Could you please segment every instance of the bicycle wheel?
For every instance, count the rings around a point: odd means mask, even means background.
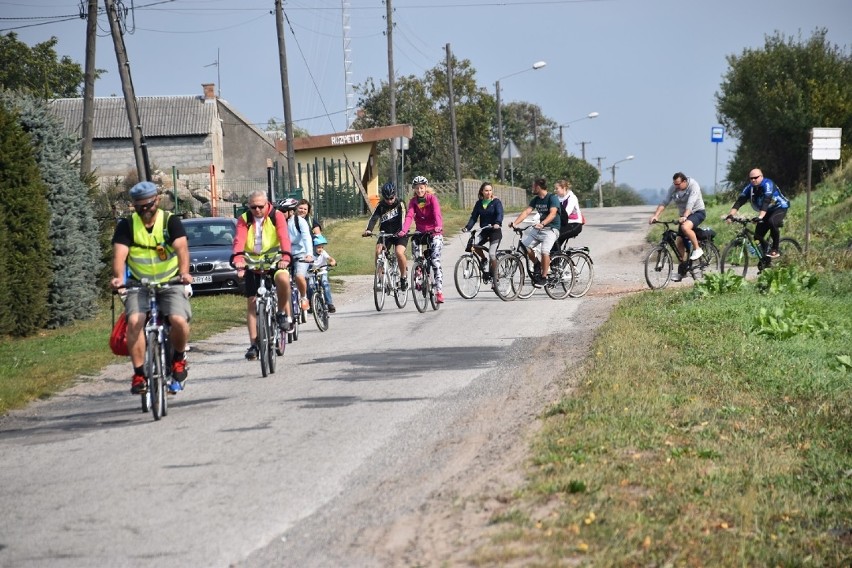
[[[318,328],[322,332],[326,331],[329,326],[329,317],[327,305],[325,303],[323,293],[319,290],[315,290],[312,297],[313,315]]]
[[[647,283],[651,289],[661,289],[665,287],[670,280],[673,269],[672,257],[670,251],[662,245],[658,245],[650,251],[645,260],[644,265],[645,278]]]
[[[781,255],[781,259],[787,262],[791,262],[795,263],[799,260],[802,253],[802,248],[796,240],[788,237],[784,237],[779,240],[779,246],[778,251]]]
[[[714,243],[710,241],[706,241],[700,244],[704,252],[702,256],[697,262],[702,275],[719,271],[720,261],[720,252]]]
[[[568,297],[573,287],[574,281],[573,267],[570,259],[564,252],[551,255],[550,267],[548,281],[544,287],[545,291],[550,298],[560,300]]]
[[[377,311],[382,311],[385,301],[385,292],[387,285],[387,281],[384,260],[380,257],[376,264],[374,279],[373,294],[374,292],[374,303]]]
[[[720,258],[720,271],[724,272],[731,270],[736,274],[740,275],[744,278],[746,277],[751,263],[751,254],[749,250],[748,243],[742,238],[736,238],[728,244],[723,251]]]
[[[270,346],[267,308],[265,300],[259,298],[256,303],[257,305],[256,326],[258,354],[261,368],[262,376],[267,377],[270,371],[269,346]]]
[[[592,260],[589,254],[585,252],[572,252],[570,256],[574,272],[574,282],[569,295],[574,298],[583,297],[589,290],[593,280],[594,272],[594,268]]]
[[[429,293],[428,287],[429,281],[424,265],[423,259],[418,259],[412,264],[410,280],[411,290],[415,306],[420,313],[425,312],[427,304],[427,297]]]
[[[277,351],[276,347],[277,343],[277,339],[280,333],[276,319],[276,315],[277,309],[274,303],[271,303],[267,321],[268,339],[268,343],[266,347],[268,353],[269,369],[270,374],[274,374],[277,366]]]
[[[158,420],[162,419],[165,402],[165,390],[164,363],[161,353],[158,334],[154,330],[147,333],[146,342],[146,359],[148,363],[146,366],[146,371],[148,382],[148,390],[150,393],[151,409],[154,420]]]
[[[478,294],[482,281],[479,263],[475,255],[469,254],[465,254],[460,257],[455,265],[454,274],[454,280],[455,286],[460,296],[465,299],[472,299]]]
[[[517,297],[521,299],[528,299],[533,295],[536,289],[533,280],[532,272],[527,267],[526,257],[519,254],[517,256],[519,266],[520,266],[524,274],[524,278],[521,284]]]
[[[512,301],[517,298],[524,284],[524,272],[522,267],[519,262],[517,257],[511,254],[506,254],[498,259],[497,270],[497,279],[495,283],[494,290],[498,297],[504,301]]]
[[[402,290],[400,286],[401,273],[397,264],[394,264],[392,271],[392,285],[395,302],[398,308],[402,309],[407,305],[408,297],[408,290]]]

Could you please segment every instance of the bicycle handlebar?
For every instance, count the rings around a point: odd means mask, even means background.
[[[724,219],[727,220],[744,225],[751,223],[757,223],[760,221],[759,217],[753,217],[749,218],[740,216],[725,215]]]
[[[153,282],[146,278],[139,280],[130,280],[113,290],[113,294],[118,294],[120,290],[125,290],[146,288],[151,289],[163,289],[178,285],[183,286],[180,275],[169,279],[168,281],[159,283],[157,282]]]
[[[266,251],[259,253],[240,252],[234,253],[230,256],[229,261],[230,266],[238,270],[243,269],[257,271],[263,271],[272,270],[285,255],[280,251],[276,249]],[[234,259],[240,256],[244,257],[245,266],[239,267],[235,264]]]

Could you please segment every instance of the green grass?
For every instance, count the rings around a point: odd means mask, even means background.
[[[492,519],[498,534],[470,557],[473,564],[492,565],[513,561],[518,565],[663,566],[852,566],[852,303],[852,277],[848,249],[823,235],[814,240],[815,248],[800,268],[736,286],[710,285],[703,295],[691,289],[636,294],[622,301],[604,326],[580,373],[567,373],[575,382],[563,385],[571,392],[543,413],[544,427],[534,441],[525,483]],[[812,325],[790,326],[787,334],[766,334],[760,309],[784,319],[804,318]],[[797,231],[803,218],[798,199],[785,233]],[[829,209],[812,220],[818,228],[838,221]],[[851,185],[846,183],[840,205],[848,208]]]
[[[33,400],[46,398],[80,380],[89,380],[107,365],[128,360],[113,355],[107,346],[113,320],[108,300],[93,319],[55,330],[44,330],[37,335],[25,338],[0,338],[0,416]],[[331,278],[333,292],[341,291],[341,280],[335,276],[372,273],[375,238],[360,238],[368,218],[364,217],[329,224],[326,228],[326,237],[330,240],[328,251],[339,263]],[[195,296],[192,300],[193,315],[191,341],[198,341],[225,330],[245,324],[246,300],[239,295],[224,294],[212,296]],[[451,236],[466,223],[470,213],[449,207],[443,211],[446,233]],[[128,381],[130,371],[128,362]]]

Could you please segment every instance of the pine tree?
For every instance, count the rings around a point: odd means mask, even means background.
[[[88,187],[79,177],[79,168],[69,159],[76,151],[77,145],[64,131],[58,120],[49,111],[44,101],[27,95],[8,97],[19,113],[21,123],[33,138],[35,154],[41,178],[47,186],[50,214],[49,237],[52,248],[51,266],[54,277],[50,282],[48,327],[65,326],[76,320],[89,318],[95,313],[98,293],[98,277],[102,265],[100,252],[99,227],[92,210]]]
[[[48,316],[47,296],[52,274],[50,270],[50,244],[48,238],[49,215],[46,186],[41,180],[34,154],[32,140],[19,123],[17,113],[0,100],[0,209],[3,228],[0,232],[0,240],[4,240],[0,264],[5,280],[0,289],[5,291],[6,299],[0,291],[1,331],[19,336],[27,336],[44,326]]]

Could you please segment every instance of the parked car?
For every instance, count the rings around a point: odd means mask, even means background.
[[[238,280],[236,270],[229,264],[233,242],[236,232],[236,220],[232,218],[215,217],[183,219],[183,223],[188,239],[190,262],[190,273],[193,277],[193,293],[220,292],[241,292],[243,284]]]

